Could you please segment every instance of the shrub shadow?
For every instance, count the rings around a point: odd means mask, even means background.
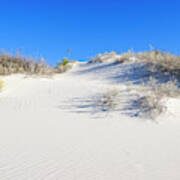
[[[60,109],[69,111],[75,113],[83,113],[94,114],[95,112],[93,110],[95,106],[95,104],[91,98],[74,98],[70,100],[68,100],[66,101],[57,106],[57,108],[61,108]]]

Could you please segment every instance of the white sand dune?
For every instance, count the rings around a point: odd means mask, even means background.
[[[168,108],[169,112],[159,117],[158,123],[129,116],[120,112],[114,112],[109,114],[99,113],[95,114],[93,104],[92,97],[107,88],[116,87],[123,90],[127,87],[122,83],[131,79],[123,76],[123,73],[129,65],[126,65],[120,70],[119,65],[115,66],[108,64],[82,64],[76,64],[73,70],[67,73],[59,75],[51,79],[39,78],[27,78],[22,75],[15,75],[4,77],[6,84],[4,91],[0,95],[0,180],[180,180],[180,113],[177,111],[180,105],[180,101],[172,99],[168,101]],[[138,75],[132,79],[138,81]]]

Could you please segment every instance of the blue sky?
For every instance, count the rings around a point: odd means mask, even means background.
[[[40,58],[41,56],[47,59],[50,64],[54,64],[63,57],[67,57],[67,50],[71,48],[71,59],[85,60],[99,53],[103,53],[107,51],[116,51],[120,53],[133,48],[136,51],[141,51],[148,50],[150,44],[155,48],[160,49],[164,49],[173,53],[180,54],[180,10],[179,12],[180,2],[171,0],[133,0],[98,0],[35,0],[2,0],[0,3],[0,49],[4,49],[13,52],[21,48],[24,55]]]

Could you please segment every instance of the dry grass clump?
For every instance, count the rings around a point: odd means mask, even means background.
[[[120,59],[121,56],[115,52],[113,51],[109,53],[107,53],[107,52],[103,54],[99,54],[90,60],[89,63],[100,63],[109,62],[113,62],[114,60],[114,62]]]
[[[97,103],[96,103],[99,110],[104,111],[108,111],[115,110],[119,104],[120,102],[119,95],[119,91],[115,89],[111,89],[113,90],[109,90],[103,94],[97,99]]]
[[[180,89],[178,88],[178,84],[177,80],[171,80],[165,83],[157,83],[159,82],[155,79],[151,77],[150,76],[149,82],[147,84],[149,88],[152,93],[157,95],[159,97],[163,97],[161,98],[168,97],[179,97],[180,95]]]
[[[136,58],[135,59],[136,55],[133,51],[129,50],[128,52],[124,53],[121,54],[119,59],[116,60],[116,63],[123,63],[129,61],[135,60]]]
[[[1,55],[0,58],[0,75],[8,75],[16,73],[24,73],[28,74],[45,75],[52,75],[55,71],[55,69],[49,66],[43,62],[37,62],[34,60],[26,59],[28,58],[17,57],[6,55]]]
[[[136,115],[142,117],[146,117],[154,120],[161,114],[166,111],[166,107],[164,102],[162,98],[163,97],[159,97],[155,94],[153,95],[147,95],[140,97],[134,101],[133,100],[133,105],[137,111],[136,110]]]
[[[148,64],[150,71],[155,72],[165,73],[171,75],[180,75],[180,56],[176,56],[170,53],[162,52],[158,50],[152,50],[154,51],[146,52],[141,52],[137,53],[137,59],[142,61]]]
[[[103,93],[96,99],[95,106],[98,110],[107,112],[116,110],[117,111],[124,111],[122,112],[131,116],[136,116],[149,119],[155,120],[156,118],[167,110],[166,103],[167,98],[172,97],[179,97],[180,95],[180,90],[177,85],[177,81],[169,81],[166,83],[160,83],[155,79],[151,77],[146,85],[140,86],[133,86],[129,88],[124,91],[120,91],[117,89],[112,89],[108,90],[104,93]]]
[[[166,83],[158,83],[154,78],[150,78],[149,82],[148,83],[148,87],[144,87],[142,90],[142,93],[140,92],[138,92],[144,95],[138,95],[138,98],[135,99],[132,104],[133,107],[136,111],[136,115],[146,117],[154,120],[155,119],[161,114],[165,112],[167,108],[166,107],[166,101],[165,103],[166,98],[171,97],[176,97],[180,96],[180,91],[177,85],[177,81],[170,81]]]

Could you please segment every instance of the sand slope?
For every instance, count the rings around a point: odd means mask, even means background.
[[[109,64],[90,65],[82,64],[77,64],[72,71],[55,77],[53,79],[37,78],[26,78],[22,75],[14,75],[2,78],[6,81],[6,86],[4,90],[0,95],[0,180],[180,180],[180,113],[178,113],[179,100],[170,100],[168,105],[170,113],[163,115],[158,119],[158,123],[141,119],[131,117],[120,112],[116,112],[108,114],[100,113],[94,113],[92,97],[107,88],[116,86],[120,89],[126,88],[122,81],[127,81],[131,78],[124,77],[123,73],[128,66],[122,68]],[[138,81],[138,73],[136,78],[130,79]]]

